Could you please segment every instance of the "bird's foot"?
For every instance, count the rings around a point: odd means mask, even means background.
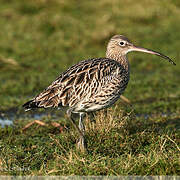
[[[78,140],[77,145],[77,149],[81,151],[79,152],[83,152],[84,154],[85,150],[85,146],[84,137],[82,135]]]

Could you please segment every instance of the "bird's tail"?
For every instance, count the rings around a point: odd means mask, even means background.
[[[32,109],[39,108],[46,108],[55,107],[53,108],[57,107],[62,106],[62,99],[64,98],[60,99],[59,96],[59,88],[55,87],[54,89],[54,87],[52,88],[46,89],[41,93],[34,98],[24,104],[23,107],[26,110],[24,111],[28,111]],[[67,101],[67,97],[66,95],[63,102]]]
[[[26,111],[28,111],[32,109],[38,108],[38,106],[37,102],[33,101],[35,100],[31,100],[27,102],[22,106],[25,110]]]

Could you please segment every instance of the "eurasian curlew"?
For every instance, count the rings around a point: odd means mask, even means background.
[[[23,105],[26,110],[30,110],[36,108],[53,108],[67,106],[68,108],[67,113],[72,123],[75,127],[79,133],[80,137],[78,142],[78,146],[83,152],[84,148],[84,136],[85,130],[83,122],[83,117],[85,113],[100,110],[108,107],[114,104],[119,98],[126,88],[130,77],[129,63],[126,56],[128,52],[134,51],[138,51],[153,54],[161,57],[166,59],[175,66],[175,64],[170,58],[158,52],[136,46],[131,43],[125,36],[119,35],[114,35],[110,40],[108,44],[105,58],[100,58],[90,59],[82,61],[66,70],[65,72],[61,73],[57,79],[41,93]],[[79,125],[78,127],[72,117],[72,113],[78,113],[80,117],[79,121]]]

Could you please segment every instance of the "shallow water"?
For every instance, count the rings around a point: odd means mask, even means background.
[[[62,112],[53,111],[47,110],[42,112],[38,111],[28,111],[30,112],[19,111],[16,109],[12,109],[14,110],[4,111],[0,111],[0,126],[2,127],[9,126],[13,125],[13,121],[18,120],[30,120],[28,119],[37,120],[41,120],[46,117],[49,116],[54,119],[58,119],[58,118],[63,116]]]
[[[4,119],[0,119],[0,124],[3,129],[5,126],[9,126],[13,125],[13,121],[12,120]]]
[[[162,113],[164,112],[157,114],[152,114],[154,113],[150,114],[145,114],[147,113],[141,114],[136,114],[136,117],[139,118],[143,118],[147,120],[148,119],[153,118],[158,116],[159,117],[164,117],[165,118],[170,117],[168,118],[173,117],[177,115],[178,114],[170,112]]]
[[[14,111],[0,112],[0,126],[3,128],[7,126],[12,126],[14,120],[23,119],[41,120],[45,117],[49,116],[53,119],[58,119],[58,118],[63,116],[63,113],[59,111],[58,110],[58,114],[57,111],[50,111],[48,110],[44,112],[32,111],[27,113],[25,112],[19,112],[16,110],[12,110]],[[165,112],[167,113],[152,114],[154,113],[150,114],[143,113],[139,114],[137,112],[136,117],[139,118],[144,118],[146,120],[157,117],[162,117],[167,118],[167,117],[171,118],[177,116],[177,114],[175,113],[169,112]]]

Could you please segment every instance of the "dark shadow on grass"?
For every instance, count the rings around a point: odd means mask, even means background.
[[[147,98],[142,100],[132,101],[133,104],[136,104],[134,103],[139,104],[143,104],[141,103],[146,104],[152,103],[158,101],[170,101],[168,102],[173,101],[179,101],[180,97],[171,97],[161,98],[149,97],[151,98]]]

